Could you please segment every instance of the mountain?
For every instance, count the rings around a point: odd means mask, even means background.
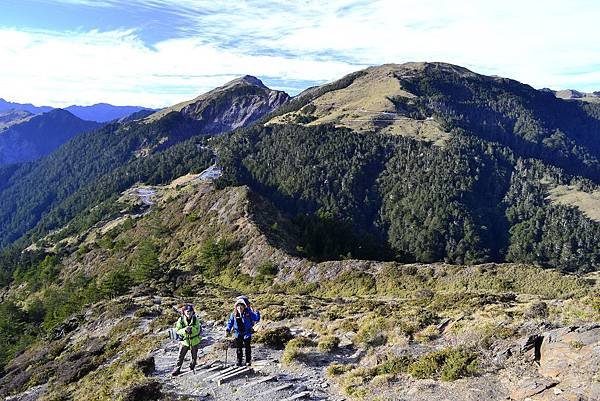
[[[37,159],[50,153],[61,145],[80,133],[97,129],[101,124],[83,120],[64,110],[56,109],[45,113],[33,116],[27,112],[12,111],[12,116],[20,116],[18,120],[14,120],[0,132],[0,165],[25,162]]]
[[[247,186],[216,189],[212,182],[185,175],[163,186],[135,186],[122,194],[120,201],[128,207],[112,218],[56,244],[50,252],[30,251],[23,254],[11,288],[5,291],[0,306],[0,340],[0,395],[20,400],[57,399],[87,400],[92,392],[97,399],[137,400],[186,399],[192,394],[220,401],[236,398],[266,400],[257,394],[307,395],[307,391],[323,399],[393,399],[399,395],[420,401],[445,400],[451,393],[454,400],[517,399],[538,393],[553,400],[555,386],[564,394],[593,400],[593,376],[598,369],[591,356],[600,331],[594,321],[598,315],[589,304],[598,288],[593,279],[520,264],[485,265],[411,264],[350,259],[318,263],[288,254],[281,248],[295,245],[284,232],[291,223],[274,206]],[[252,307],[261,312],[261,321],[253,327],[253,372],[248,370],[223,378],[235,368],[224,365],[223,321],[231,312],[232,303],[241,293],[250,296]],[[184,375],[174,379],[169,374],[177,359],[178,343],[168,338],[167,331],[179,317],[177,309],[187,302],[195,305],[203,325],[201,357],[193,374],[184,364]],[[141,187],[152,194],[152,205],[143,206],[138,194]],[[135,210],[135,205],[144,207],[144,213]]]
[[[4,247],[16,240],[39,223],[38,234],[43,235],[49,230],[60,228],[78,213],[114,196],[136,181],[154,178],[158,183],[163,179],[170,179],[183,168],[198,168],[210,160],[211,153],[191,142],[169,150],[173,146],[190,139],[226,132],[234,124],[247,124],[269,112],[288,99],[288,95],[268,90],[260,81],[237,80],[186,103],[187,108],[175,106],[172,111],[156,113],[148,119],[109,124],[96,131],[77,136],[46,157],[34,163],[15,168],[0,170],[0,228],[0,245]],[[172,159],[163,159],[163,153],[171,155]]]
[[[201,122],[205,125],[203,129],[206,134],[213,134],[228,131],[248,125],[257,120],[287,102],[290,98],[285,92],[272,90],[266,87],[257,77],[245,75],[192,100],[184,102],[162,110],[148,117],[148,121],[154,121],[174,111],[179,112],[184,116]],[[241,114],[239,110],[245,111]]]
[[[27,120],[31,118],[33,115],[32,113],[22,110],[10,110],[6,111],[0,112],[0,132],[4,131],[4,130],[12,125],[18,124]]]
[[[25,104],[17,103],[10,102],[0,98],[0,112],[12,110],[22,110],[34,114],[44,113],[49,111],[54,108],[47,106],[35,106],[29,103]]]
[[[120,119],[130,115],[147,109],[143,107],[135,106],[116,106],[105,103],[99,103],[89,106],[80,106],[74,105],[66,107],[65,109],[81,119],[99,122],[107,122]]]
[[[92,393],[96,399],[142,400],[208,398],[216,400],[289,398],[451,400],[550,399],[598,399],[593,379],[599,375],[594,350],[600,335],[598,301],[600,258],[597,242],[600,235],[598,160],[599,109],[594,104],[564,100],[512,80],[481,75],[443,62],[376,66],[288,98],[247,77],[148,118],[109,124],[97,131],[78,136],[38,162],[0,167],[0,231],[5,245],[0,257],[0,396],[13,400],[87,400]],[[238,369],[226,365],[228,343],[222,329],[236,296],[247,294],[262,320],[253,327],[253,366]],[[166,333],[179,317],[178,308],[187,303],[195,304],[203,327],[202,353],[197,368],[176,378],[167,375],[177,359],[178,346]],[[246,124],[227,133],[214,130],[240,123]]]
[[[600,252],[594,239],[600,236],[598,215],[600,186],[600,107],[591,103],[566,101],[513,80],[484,76],[457,66],[440,63],[411,63],[368,68],[321,87],[303,92],[260,125],[236,132],[218,141],[218,153],[226,184],[251,186],[297,220],[304,237],[301,255],[321,260],[351,257],[427,262],[477,263],[490,261],[538,263],[568,270],[599,270]]]
[[[600,92],[595,91],[595,92],[588,93],[582,92],[575,90],[570,89],[562,90],[557,91],[546,88],[542,89],[542,91],[553,93],[556,97],[567,100],[578,100],[599,103],[600,101]]]
[[[134,113],[148,109],[140,106],[116,106],[105,103],[99,103],[88,106],[83,106],[73,105],[62,108],[83,120],[99,122],[106,122],[122,118]],[[31,104],[25,104],[10,102],[0,98],[0,113],[13,110],[25,111],[34,114],[39,114],[48,112],[56,108],[48,106],[34,106]]]

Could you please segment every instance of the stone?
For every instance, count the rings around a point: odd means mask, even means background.
[[[158,400],[162,397],[161,390],[162,386],[161,383],[155,380],[150,380],[143,383],[137,383],[130,386],[124,389],[122,399],[124,401],[151,401]]]
[[[142,373],[146,376],[148,376],[154,372],[155,368],[155,358],[152,356],[145,358],[135,361],[135,366],[142,371]]]
[[[600,325],[596,324],[579,327],[567,327],[554,330],[544,333],[544,339],[540,348],[540,366],[539,371],[541,375],[560,381],[561,397],[568,399],[575,397],[579,397],[583,399],[599,399],[600,390],[598,385],[594,385],[594,381],[600,373]]]

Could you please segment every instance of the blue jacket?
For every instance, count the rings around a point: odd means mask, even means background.
[[[260,320],[260,312],[255,312],[250,309],[244,312],[242,316],[242,320],[244,325],[243,334],[244,332],[244,339],[249,339],[252,335],[252,330],[254,323]],[[236,313],[231,313],[227,325],[227,330],[228,332],[233,330],[234,335],[236,338],[240,336],[240,332],[235,314]]]

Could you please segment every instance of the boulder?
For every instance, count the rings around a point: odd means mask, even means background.
[[[600,374],[600,324],[578,327],[565,327],[544,333],[540,349],[539,370],[540,374],[547,378],[558,380],[561,391],[560,396],[565,399],[600,400],[600,386],[597,380]]]
[[[122,399],[124,401],[152,401],[161,399],[162,394],[161,391],[162,386],[161,383],[155,380],[149,380],[149,381],[134,384],[124,389]]]

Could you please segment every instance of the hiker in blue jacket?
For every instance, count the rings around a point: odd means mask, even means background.
[[[254,323],[260,321],[260,312],[255,312],[251,309],[246,300],[242,298],[238,298],[235,303],[234,310],[230,315],[226,329],[227,337],[231,334],[232,330],[235,339],[235,343],[237,350],[237,366],[242,366],[244,350],[245,348],[246,364],[249,367],[251,363],[251,339]]]

